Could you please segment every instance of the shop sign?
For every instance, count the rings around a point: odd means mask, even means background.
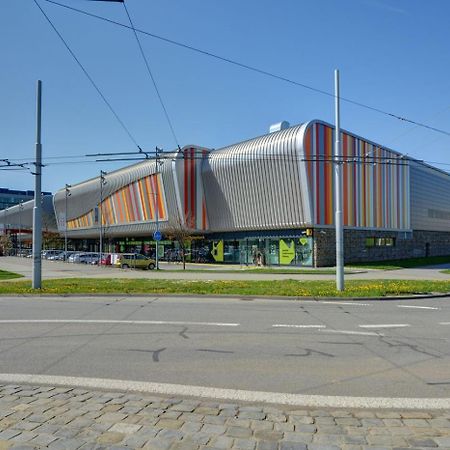
[[[279,244],[280,260],[280,264],[284,264],[287,265],[291,263],[294,259],[295,257],[295,243],[293,240],[287,241],[280,239]]]
[[[212,248],[211,253],[213,257],[216,262],[223,262],[224,260],[224,244],[223,240],[221,240],[217,242],[212,242]]]

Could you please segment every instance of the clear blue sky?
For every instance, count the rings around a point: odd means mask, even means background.
[[[341,94],[345,97],[450,131],[450,0],[232,0],[126,0],[136,27],[273,72],[326,91],[333,91],[333,69],[341,70]],[[133,151],[135,147],[104,104],[43,17],[32,0],[2,0],[0,4],[0,158],[33,158],[35,134],[35,83],[38,78],[43,80],[43,158],[100,152]],[[194,144],[217,148],[266,133],[270,124],[284,119],[294,124],[317,118],[333,123],[333,99],[316,93],[275,80],[142,36],[142,42],[181,145]],[[131,31],[68,11],[39,0],[41,5],[61,32],[143,148],[152,150],[156,145],[168,150],[176,147],[139,53]],[[412,126],[376,113],[342,103],[342,127],[381,144],[422,159],[450,164],[450,137]],[[66,163],[44,167],[43,189],[54,191],[68,183],[73,184],[126,164],[92,164]],[[70,0],[59,0],[66,4],[126,23],[123,4]],[[35,179],[27,172],[0,171],[0,186],[19,189],[33,189]]]

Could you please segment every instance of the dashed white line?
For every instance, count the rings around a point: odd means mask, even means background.
[[[423,306],[407,305],[397,305],[398,308],[402,308],[417,309],[434,310],[440,310],[440,308],[436,307]]]
[[[443,325],[450,325],[450,322],[441,322],[438,324]]]
[[[338,305],[355,306],[371,306],[373,305],[366,303],[352,302],[348,302],[330,301],[321,301],[317,303],[328,304]]]
[[[237,327],[241,325],[238,323],[202,322],[176,321],[161,321],[129,320],[95,320],[73,319],[41,319],[32,320],[19,319],[15,320],[0,320],[0,324],[43,324],[47,323],[50,324],[112,324],[122,325],[120,324],[129,325],[180,325],[203,326],[232,327]]]
[[[329,333],[343,334],[350,335],[372,336],[383,336],[383,334],[374,332],[364,332],[345,330],[335,330],[325,329],[321,329],[318,331]]]
[[[326,328],[326,326],[324,325],[307,325],[287,324],[273,324],[272,327],[277,328],[304,328],[309,329],[307,328],[317,329]]]
[[[382,328],[395,328],[408,327],[411,325],[409,324],[367,324],[365,325],[359,325],[359,328],[371,329]]]
[[[324,304],[337,305],[358,306],[372,306],[374,305],[368,303],[354,302],[335,301],[331,301],[311,300],[303,300],[301,301],[302,305],[304,303],[320,305]]]

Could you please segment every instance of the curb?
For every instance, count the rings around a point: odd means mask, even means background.
[[[432,410],[450,410],[450,398],[404,398],[370,397],[333,396],[319,395],[309,395],[246,390],[183,385],[163,383],[133,381],[112,379],[24,374],[10,374],[0,373],[0,383],[11,384],[46,385],[50,386],[128,392],[207,399],[253,403],[259,403],[288,406],[319,408],[375,409]]]
[[[158,293],[124,293],[119,292],[117,293],[105,293],[53,294],[49,293],[17,294],[13,293],[9,294],[0,294],[0,298],[9,297],[21,297],[26,298],[30,297],[53,298],[71,298],[75,297],[90,298],[111,298],[119,296],[124,296],[132,298],[140,298],[148,296],[179,298],[192,298],[231,299],[251,301],[254,300],[276,300],[299,301],[315,301],[319,303],[322,301],[350,302],[367,301],[377,302],[388,301],[443,298],[450,297],[450,293],[423,294],[403,296],[369,297],[309,297],[285,296],[243,295],[221,294],[200,294]]]

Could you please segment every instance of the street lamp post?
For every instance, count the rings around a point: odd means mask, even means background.
[[[67,259],[68,245],[67,231],[68,223],[68,197],[72,195],[70,191],[71,185],[66,183],[65,186],[65,217],[64,238],[64,261],[68,260]]]
[[[22,229],[21,231],[22,225],[21,215],[23,208],[23,200],[21,200],[19,204],[19,227],[18,238],[19,256],[23,255],[22,254],[21,235]]]
[[[101,265],[102,256],[103,248],[103,193],[103,187],[106,183],[106,179],[105,176],[108,172],[101,170],[100,173],[100,197],[99,214],[100,234],[99,239],[100,237],[99,244],[99,265]]]

